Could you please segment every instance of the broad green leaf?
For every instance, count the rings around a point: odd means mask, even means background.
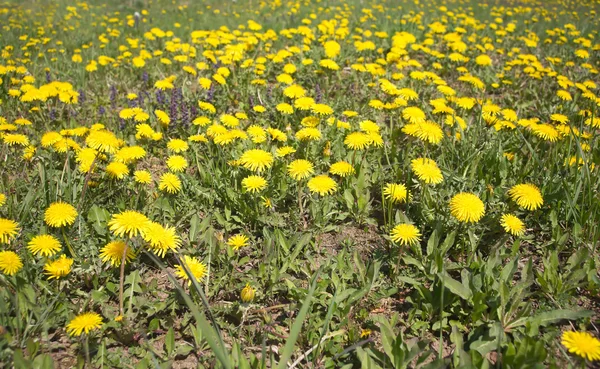
[[[190,221],[189,240],[192,244],[196,239],[196,237],[198,232],[200,220],[199,216],[196,214],[194,214],[191,219]]]
[[[442,282],[445,286],[447,288],[454,294],[460,297],[465,300],[470,301],[472,295],[472,291],[461,283],[457,281],[445,272],[441,273],[438,273],[438,276]]]
[[[439,243],[439,235],[437,230],[436,228],[430,236],[427,245],[427,254],[428,256],[433,254],[437,247]]]
[[[361,363],[361,369],[379,369],[380,367],[370,356],[367,352],[360,347],[356,348],[357,355]]]
[[[175,341],[173,328],[171,327],[170,327],[165,337],[165,348],[168,356],[169,355],[170,356],[173,352],[175,345]]]
[[[36,357],[33,362],[33,368],[36,369],[54,369],[55,367],[54,363],[51,356],[48,354],[41,354]]]

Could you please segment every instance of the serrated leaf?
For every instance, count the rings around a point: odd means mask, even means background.
[[[589,310],[583,310],[579,311],[568,309],[561,309],[559,310],[554,310],[536,315],[536,316],[528,318],[524,323],[530,323],[530,335],[534,335],[537,334],[539,328],[551,324],[556,323],[562,320],[574,320],[591,317],[594,313]]]

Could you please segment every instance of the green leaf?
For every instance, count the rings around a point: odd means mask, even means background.
[[[33,362],[33,368],[36,369],[54,369],[54,363],[50,355],[48,354],[41,354],[36,357]]]
[[[394,346],[396,342],[396,336],[393,331],[389,323],[386,319],[379,319],[380,323],[379,327],[380,327],[381,336],[383,348],[391,363],[395,363],[394,356]]]
[[[136,364],[135,369],[146,369],[148,368],[150,364],[149,363],[149,359],[147,358],[143,358]]]
[[[354,202],[354,198],[350,189],[346,189],[343,194],[344,198],[346,202],[346,205],[348,209],[353,209]]]
[[[501,273],[501,280],[505,282],[510,283],[511,280],[517,268],[516,258],[514,258],[506,264]]]
[[[35,356],[39,348],[39,342],[35,342],[32,338],[28,338],[26,342],[27,353],[29,354],[29,357],[31,357]]]
[[[439,235],[437,229],[435,229],[429,238],[427,245],[427,254],[428,256],[433,254],[439,243],[440,239],[439,240]]]
[[[198,307],[192,300],[189,294],[184,291],[180,284],[155,255],[147,251],[143,252],[160,267],[163,272],[166,272],[168,278],[177,289],[195,319],[199,329],[202,333],[202,336],[206,341],[214,353],[217,359],[225,369],[233,369],[230,359],[230,355],[224,343],[217,325],[210,312],[206,298],[197,282],[189,270],[181,260],[176,260],[183,266],[186,273],[193,281],[192,285],[201,298],[206,310],[206,314],[212,319],[213,327],[209,324],[204,314],[199,311]]]
[[[190,222],[189,239],[190,243],[193,243],[196,239],[196,237],[198,233],[199,224],[200,220],[199,216],[196,214],[194,214],[191,219]]]
[[[106,209],[98,207],[97,205],[93,205],[88,212],[87,217],[88,222],[90,222],[92,226],[98,234],[102,235],[106,234],[107,223],[110,217],[110,213]]]
[[[170,327],[165,337],[165,348],[168,355],[171,356],[175,346],[175,341],[173,328],[171,327]]]
[[[370,357],[370,356],[367,352],[360,347],[356,348],[357,355],[361,363],[361,368],[364,369],[377,369],[381,367]]]
[[[574,320],[591,317],[594,313],[589,310],[583,310],[579,311],[568,309],[561,309],[542,313],[530,318],[525,320],[524,324],[529,323],[530,324],[529,333],[531,335],[537,335],[539,328],[547,325],[556,323],[562,320]]]
[[[305,318],[312,303],[312,298],[316,288],[318,280],[322,270],[322,266],[315,274],[312,281],[311,286],[299,312],[290,330],[290,333],[281,354],[279,362],[277,366],[278,369],[282,369],[287,368],[287,363],[293,353],[295,345],[304,324]]]
[[[445,255],[448,251],[454,244],[455,239],[456,235],[456,231],[452,231],[445,239],[440,248],[440,254]]]
[[[480,339],[470,344],[469,348],[470,350],[474,350],[478,352],[483,356],[497,348],[497,338],[495,337],[485,338],[480,338]]]
[[[18,349],[14,351],[13,356],[13,364],[15,368],[21,368],[28,369],[33,368],[31,364],[28,360],[26,360],[23,354],[22,350]]]
[[[445,286],[447,288],[454,294],[460,297],[465,300],[469,301],[472,297],[472,291],[461,283],[457,281],[450,276],[445,272],[441,273],[438,273],[438,276]]]
[[[177,346],[176,355],[179,356],[188,356],[190,352],[195,348],[189,344],[181,344]]]

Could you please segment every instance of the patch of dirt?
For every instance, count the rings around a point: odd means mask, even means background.
[[[199,363],[198,359],[193,355],[188,355],[188,356],[182,359],[178,359],[176,358],[172,365],[171,369],[194,369],[198,367],[198,363]]]
[[[170,280],[169,280],[167,272],[175,276],[175,268],[167,267],[165,272],[157,269],[151,269],[144,271],[142,279],[144,284],[149,285],[155,278],[157,282],[157,287],[155,291],[154,291],[159,298],[164,300],[169,296],[169,292],[173,290],[174,288]]]
[[[41,345],[50,348],[48,353],[52,359],[54,363],[56,368],[72,368],[76,366],[77,362],[77,353],[74,346],[69,338],[65,334],[61,334],[57,331],[54,336],[50,338],[51,342],[46,345]]]
[[[356,249],[364,260],[376,250],[384,247],[385,241],[382,236],[378,233],[376,226],[369,225],[363,228],[352,226],[341,226],[337,232],[332,232],[321,234],[316,237],[317,244],[325,250],[329,255],[335,255],[342,247],[343,243],[349,243],[354,251]]]
[[[440,347],[439,337],[435,338],[431,338],[431,342],[429,346],[434,353],[425,361],[426,363],[434,361],[439,355],[439,349],[440,351],[439,345]],[[455,345],[450,343],[444,336],[442,342],[442,346],[441,350],[443,358],[447,358],[451,356],[454,350]]]
[[[167,171],[168,169],[165,162],[156,157],[147,157],[140,161],[138,165],[138,170],[146,170],[150,172],[153,180],[149,185],[150,189],[154,189],[156,183],[158,183],[161,175]]]

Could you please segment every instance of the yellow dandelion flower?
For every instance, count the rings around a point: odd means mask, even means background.
[[[183,257],[183,261],[182,265],[175,265],[176,269],[176,275],[184,280],[188,280],[188,284],[191,284],[192,282],[189,277],[185,270],[183,265],[185,265],[189,271],[196,281],[198,281],[204,277],[206,273],[206,265],[196,258],[186,255]]]
[[[61,227],[74,224],[75,220],[78,215],[77,210],[71,205],[67,203],[61,202],[55,202],[50,205],[46,210],[44,215],[44,219],[47,225],[54,227]]]
[[[564,90],[558,90],[556,94],[561,100],[568,101],[572,101],[572,97],[570,93],[568,91]]]
[[[567,331],[562,334],[561,342],[568,350],[570,352],[590,361],[600,361],[600,340],[590,334],[591,333],[583,332]]]
[[[550,124],[534,124],[529,127],[534,134],[539,137],[547,141],[554,142],[560,138],[559,131]]]
[[[500,223],[506,232],[516,236],[521,236],[524,234],[525,228],[524,224],[517,216],[510,214],[503,214],[500,219]]]
[[[449,204],[451,213],[458,221],[468,223],[476,223],[482,218],[485,212],[485,205],[475,194],[462,192],[456,195],[451,199]]]
[[[178,249],[181,244],[181,239],[176,233],[175,227],[165,226],[152,221],[142,236],[144,240],[148,243],[148,246],[153,253],[160,257],[164,257],[168,251],[174,251]]]
[[[58,239],[51,235],[44,234],[46,235],[39,235],[32,238],[27,247],[34,256],[40,255],[46,257],[55,255],[62,247]]]
[[[512,187],[508,192],[508,194],[512,200],[516,202],[519,206],[524,208],[528,210],[535,210],[540,208],[543,204],[543,198],[540,191],[538,187],[532,184],[527,183],[525,184],[519,184]]]
[[[109,263],[113,267],[121,265],[123,257],[123,253],[126,252],[125,261],[126,263],[132,260],[135,256],[135,254],[131,248],[127,246],[125,242],[120,240],[112,241],[105,245],[100,251],[100,257],[103,262]]]
[[[65,276],[70,273],[72,265],[74,260],[65,256],[66,255],[61,255],[61,257],[56,260],[52,261],[48,261],[44,266],[45,274],[47,274],[49,279],[58,279]]]
[[[173,152],[178,153],[186,151],[189,149],[189,146],[184,140],[180,139],[172,139],[168,142],[167,147],[168,149]]]
[[[291,162],[288,166],[288,174],[295,180],[299,181],[308,177],[314,173],[314,169],[313,165],[310,161],[302,159],[298,159]]]
[[[326,175],[320,175],[310,179],[307,184],[309,190],[313,193],[319,193],[319,195],[323,196],[334,193],[337,189],[337,184],[333,179]]]
[[[11,276],[16,274],[23,266],[22,262],[19,256],[15,252],[11,251],[0,251],[0,270],[3,274]]]
[[[329,169],[329,173],[340,176],[341,177],[346,177],[354,173],[355,171],[354,167],[349,163],[344,161],[339,161],[337,162],[332,164]]]
[[[170,194],[174,194],[180,191],[182,185],[181,181],[175,174],[171,173],[165,173],[160,177],[159,186],[159,190],[164,191]]]
[[[272,154],[266,151],[259,149],[252,149],[243,153],[239,160],[244,167],[252,171],[260,173],[260,172],[271,167],[273,163],[274,159]]]
[[[336,71],[340,69],[340,66],[334,61],[330,59],[322,59],[319,63],[320,66],[326,69]]]
[[[347,135],[344,140],[344,144],[349,148],[353,150],[362,150],[369,146],[372,140],[368,134],[361,132],[354,132]]]
[[[121,162],[112,162],[107,165],[106,170],[110,177],[114,179],[124,179],[129,173],[129,169],[126,164],[125,164]]]
[[[300,98],[305,96],[306,92],[306,90],[300,86],[295,84],[294,84],[285,88],[283,92],[284,95],[289,98],[294,99]]]
[[[311,127],[305,127],[296,132],[296,133],[295,137],[299,140],[310,140],[317,141],[321,139],[322,137],[321,131],[317,128]]]
[[[240,125],[239,119],[232,115],[228,114],[222,114],[219,119],[226,127],[232,128],[236,127]]]
[[[99,314],[92,312],[87,312],[77,316],[68,323],[66,327],[67,333],[71,336],[79,336],[84,333],[89,334],[93,330],[99,329],[102,325],[102,318]]]
[[[297,98],[294,102],[294,107],[300,110],[306,111],[311,109],[311,107],[315,104],[315,100],[313,98],[309,97],[299,97],[301,98]]]
[[[436,162],[431,159],[425,158],[419,158],[411,160],[411,168],[413,172],[418,178],[426,183],[431,184],[440,184],[443,180],[443,176],[441,171],[437,165]]]
[[[130,146],[119,149],[115,155],[115,161],[124,163],[126,164],[134,162],[145,157],[146,153],[145,149],[140,146]]]
[[[442,140],[444,136],[443,131],[439,125],[433,122],[425,121],[427,122],[414,123],[408,124],[402,128],[402,132],[409,135],[416,137],[423,141],[426,141],[433,144],[438,144]]]
[[[425,122],[426,118],[425,114],[421,109],[417,107],[411,106],[412,107],[407,107],[403,109],[402,113],[402,117],[406,120],[407,120],[411,123],[415,124],[416,123],[421,123]]]
[[[400,224],[395,226],[391,232],[391,237],[393,241],[398,243],[401,245],[410,245],[417,244],[420,240],[421,233],[419,231],[417,227],[411,224]]]
[[[213,121],[209,118],[204,116],[202,116],[195,118],[192,122],[193,125],[195,125],[203,127],[208,125]]]
[[[0,243],[10,243],[11,240],[14,239],[19,231],[19,227],[18,223],[10,219],[0,218]]]
[[[161,110],[156,109],[154,112],[156,116],[160,123],[167,126],[170,124],[171,120],[167,113]]]
[[[243,303],[247,303],[252,302],[255,296],[256,289],[255,291],[255,289],[251,287],[249,283],[247,283],[245,287],[241,290],[240,297],[240,298]]]
[[[276,110],[282,113],[283,114],[288,115],[293,114],[294,110],[292,106],[289,104],[285,103],[281,103],[276,106]]]
[[[491,66],[492,64],[492,60],[488,55],[484,54],[477,56],[475,59],[476,64],[482,66]]]
[[[233,248],[234,251],[236,251],[243,247],[247,246],[248,244],[249,238],[246,236],[242,234],[239,234],[232,236],[228,239],[227,244],[228,245]]]
[[[115,153],[120,146],[120,142],[117,138],[112,132],[105,130],[96,130],[90,132],[86,139],[87,146],[101,152],[110,154]]]
[[[151,173],[145,170],[139,170],[134,172],[134,181],[140,184],[150,184],[152,181]]]
[[[253,192],[251,193],[259,192],[263,190],[267,187],[267,182],[262,176],[256,175],[250,175],[242,180],[242,185],[245,191],[248,192]]]
[[[388,183],[384,188],[383,193],[385,197],[393,203],[397,203],[406,202],[408,198],[408,190],[404,184]]]
[[[22,146],[28,146],[29,144],[29,139],[26,135],[22,134],[3,134],[5,135],[1,136],[4,142],[5,143],[9,146],[17,145]]]
[[[316,114],[321,115],[330,115],[334,112],[332,108],[325,104],[313,104],[311,108],[311,111]]]
[[[126,235],[129,237],[134,237],[145,232],[148,228],[150,224],[150,220],[144,215],[136,211],[131,210],[127,210],[117,214],[113,214],[108,224],[110,230],[115,236],[120,237]]]
[[[167,166],[171,171],[176,172],[182,172],[188,167],[188,163],[186,159],[182,156],[178,155],[171,155],[167,160]]]
[[[52,131],[48,132],[46,132],[42,137],[40,142],[43,148],[44,147],[49,147],[55,144],[63,139],[63,137],[60,133]]]

